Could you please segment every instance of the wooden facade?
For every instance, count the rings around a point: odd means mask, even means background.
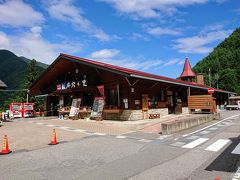
[[[46,94],[45,101],[45,112],[51,112],[47,115],[57,115],[59,106],[67,107],[71,106],[72,98],[81,98],[81,111],[87,111],[91,110],[94,98],[101,95],[96,86],[104,85],[105,102],[106,102],[103,115],[105,119],[135,120],[148,118],[152,114],[164,115],[173,113],[178,114],[188,107],[188,95],[207,95],[207,91],[208,87],[194,83],[188,82],[150,74],[98,62],[72,56],[61,54],[38,80],[33,83],[30,88],[30,94],[35,95]],[[228,96],[228,92],[217,89],[215,94],[217,97],[218,103],[223,104]]]

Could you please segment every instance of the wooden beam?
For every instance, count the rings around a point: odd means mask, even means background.
[[[101,79],[103,79],[101,74],[97,68],[95,68],[95,70]]]
[[[173,86],[171,85],[170,85],[165,89],[167,90]]]
[[[129,85],[130,86],[132,86],[128,78],[126,76],[125,79]]]
[[[188,96],[191,96],[191,89],[192,88],[188,87],[187,92]]]
[[[118,107],[120,107],[120,97],[119,84],[117,84],[117,93],[118,103]]]
[[[156,85],[160,83],[158,82],[154,83],[150,88],[152,88],[156,86]]]
[[[137,80],[131,85],[133,86],[139,82],[141,80]]]

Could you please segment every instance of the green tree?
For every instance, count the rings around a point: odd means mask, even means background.
[[[240,39],[240,28],[237,28],[231,35],[222,42],[206,57],[197,63],[195,67],[193,68],[196,73],[204,73],[205,81],[206,85],[210,85],[208,74],[209,76],[209,69],[211,69],[211,83],[212,87],[213,87],[236,92],[236,93],[240,94]]]
[[[25,82],[24,86],[27,90],[31,84],[36,80],[38,76],[37,65],[37,61],[34,59],[33,58],[29,64],[28,65],[28,69],[27,67]]]
[[[230,91],[237,92],[238,90],[238,84],[236,83],[237,81],[237,74],[235,70],[228,68],[220,71],[219,86],[223,89],[229,90]]]
[[[26,71],[26,75],[24,83],[24,87],[25,89],[29,89],[30,85],[38,78],[39,74],[37,68],[37,61],[34,59],[32,59],[30,63],[29,62],[28,67]],[[29,96],[29,102],[34,103],[35,110],[38,111],[39,107],[41,109],[43,109],[43,104],[42,100],[38,99],[33,96]],[[27,92],[26,92],[24,97],[26,97],[26,93],[29,93]],[[25,101],[26,103],[26,98]]]

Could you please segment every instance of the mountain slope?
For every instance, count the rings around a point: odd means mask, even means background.
[[[209,86],[209,70],[210,68],[211,80],[211,85],[216,88],[218,87],[225,90],[232,91],[239,93],[240,93],[240,28],[237,28],[231,35],[222,42],[206,57],[202,60],[197,63],[194,68],[193,68],[195,72],[200,73],[204,73],[206,82]]]
[[[24,81],[25,80],[26,70],[30,61],[24,60],[20,57],[17,56],[11,52],[7,50],[0,50],[0,79],[5,82],[6,85],[7,83],[8,89],[17,89],[21,88]],[[41,73],[46,69],[38,65],[37,68],[37,70],[39,74]]]
[[[47,69],[48,65],[40,62],[37,62],[37,66],[41,67],[45,69]],[[18,57],[25,62],[27,62],[28,64],[32,61],[31,60],[23,56]]]

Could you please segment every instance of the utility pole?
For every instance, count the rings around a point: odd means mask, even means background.
[[[217,82],[217,88],[219,88],[219,83],[218,85],[219,78],[219,74],[217,72],[215,75],[215,78]]]
[[[209,85],[211,88],[211,69],[209,67]]]

